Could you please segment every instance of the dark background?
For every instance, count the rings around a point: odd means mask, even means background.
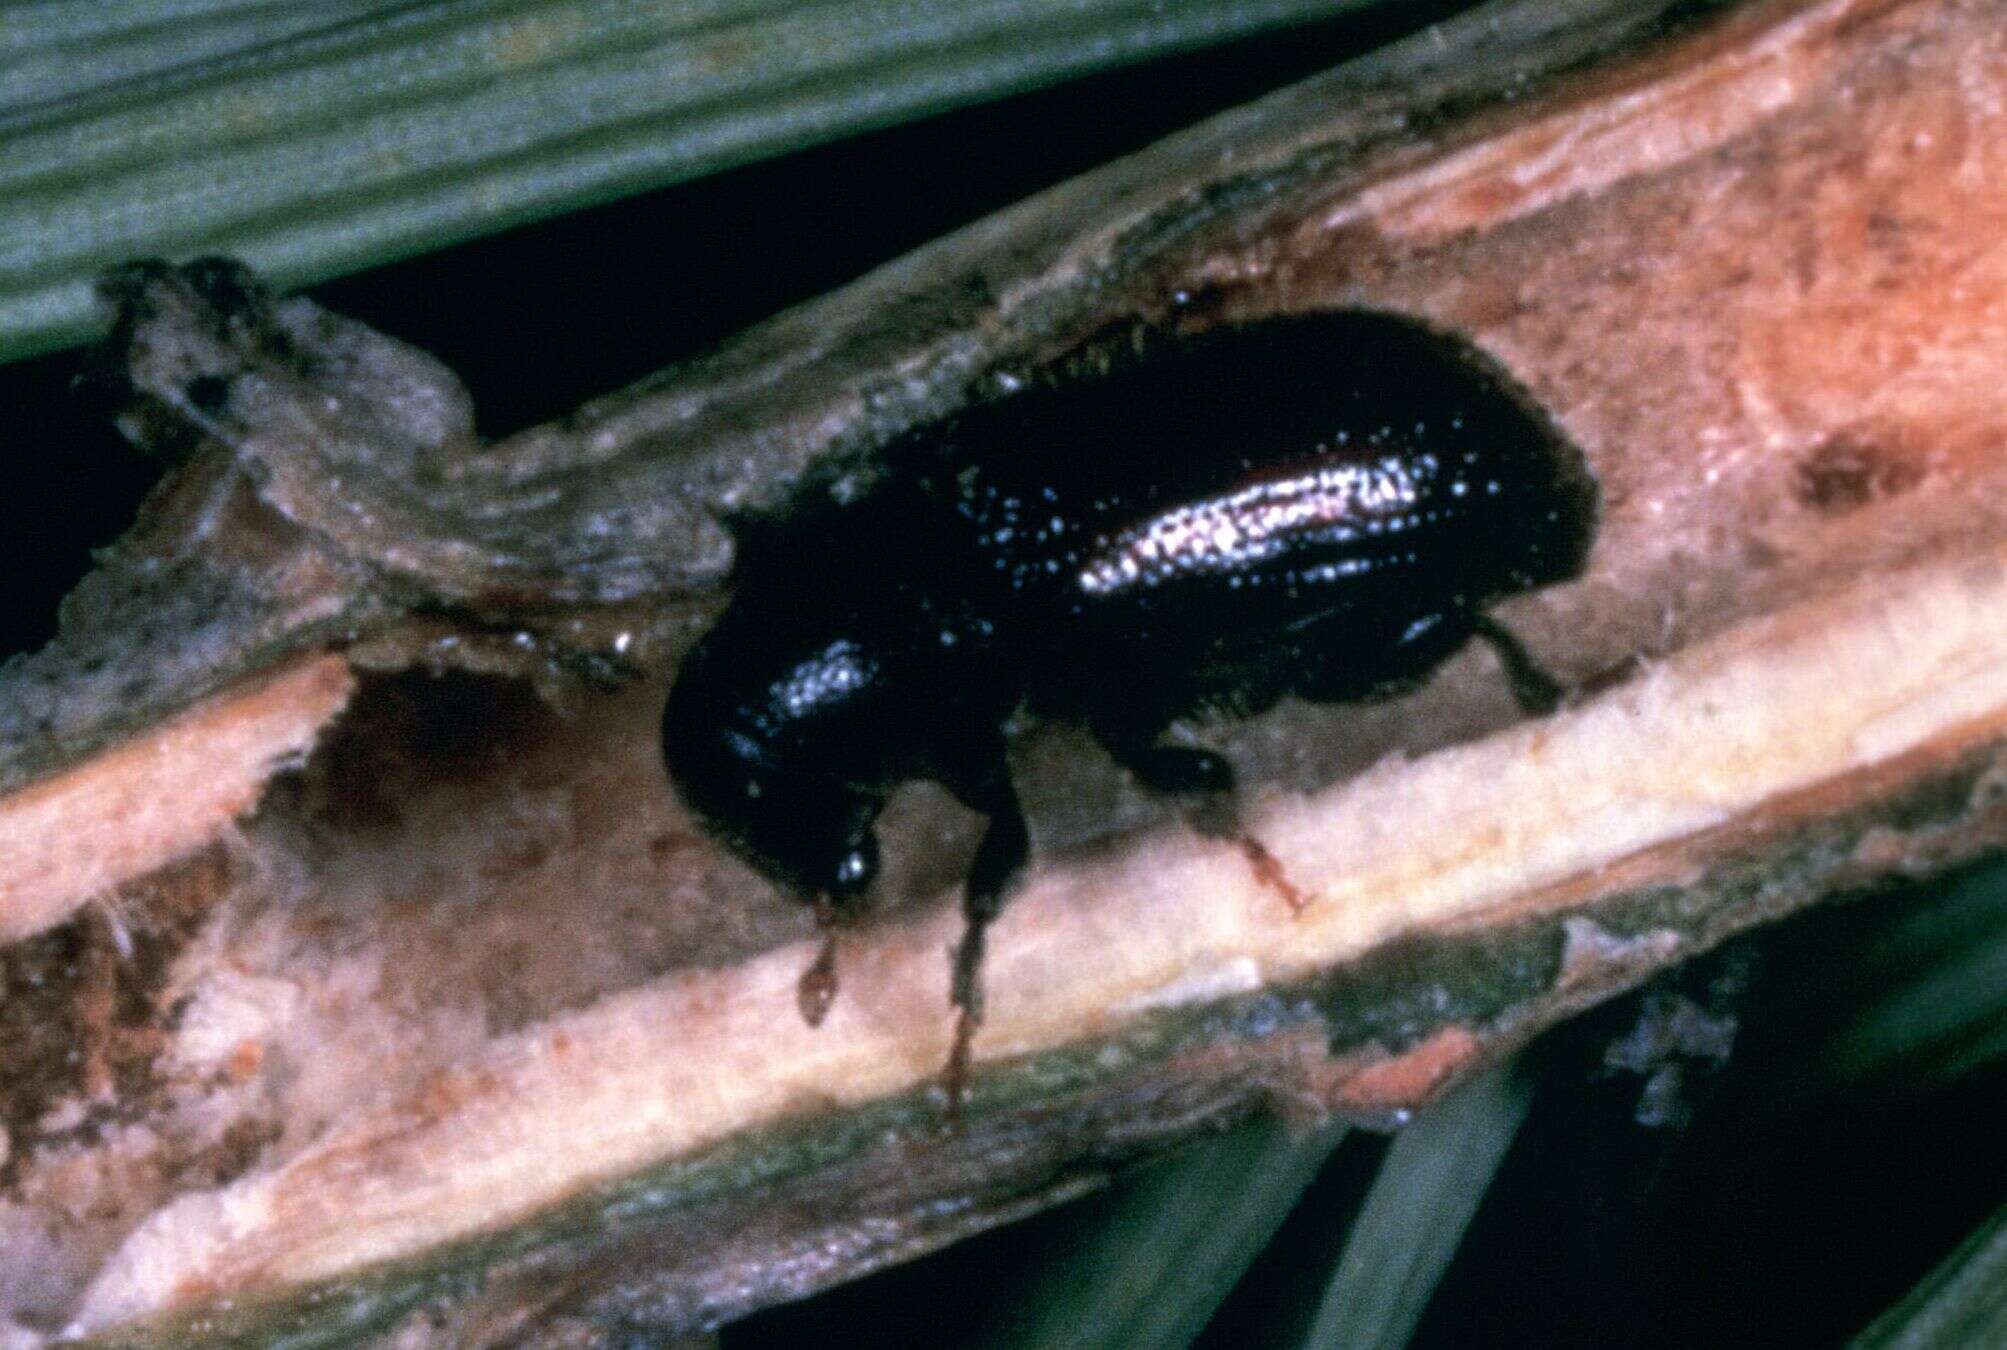
[[[1750,974],[1736,1059],[1720,1080],[1699,1084],[1691,1129],[1643,1130],[1631,1121],[1638,1082],[1599,1071],[1603,1046],[1637,1014],[1631,999],[1552,1035],[1535,1053],[1541,1084],[1535,1107],[1422,1328],[1421,1345],[1825,1345],[1843,1339],[1903,1292],[2002,1200],[2003,1068],[1944,1083],[1900,1071],[1832,1090],[1805,1063],[1916,970],[1886,955],[1937,905],[1975,932],[2007,927],[1999,879],[1981,871],[1962,887],[1890,892],[1789,923],[1731,958]],[[491,436],[553,416],[1014,200],[1458,8],[1438,3],[1398,7],[1399,19],[1336,21],[1123,71],[716,176],[315,288],[323,303],[432,350],[463,373]],[[68,352],[0,368],[0,438],[7,489],[0,497],[0,656],[38,646],[53,633],[56,602],[89,565],[89,550],[116,537],[163,466],[128,450],[76,380],[87,357]],[[880,1346],[949,1344],[1027,1272],[1065,1249],[1080,1213],[1064,1210],[731,1330],[727,1346],[786,1346],[848,1334]],[[1279,1345],[1312,1306],[1385,1143],[1359,1135],[1346,1144],[1217,1321],[1207,1345]]]

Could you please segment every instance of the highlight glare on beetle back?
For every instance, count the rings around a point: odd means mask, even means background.
[[[1383,456],[1373,461],[1315,466],[1213,498],[1180,505],[1096,542],[1079,574],[1082,590],[1093,596],[1110,596],[1130,586],[1157,586],[1191,573],[1239,573],[1283,555],[1295,543],[1347,543],[1364,534],[1395,533],[1405,527],[1423,493],[1418,481],[1432,477],[1438,468],[1432,456]],[[1433,523],[1442,513],[1429,511],[1416,523]]]

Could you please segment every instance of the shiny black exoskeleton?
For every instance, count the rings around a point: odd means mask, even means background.
[[[1476,635],[1492,643],[1524,704],[1549,708],[1559,692],[1483,609],[1493,599],[1578,575],[1595,531],[1596,492],[1578,455],[1492,365],[1462,344],[1395,316],[1330,312],[1152,341],[1097,370],[1028,378],[1019,391],[913,433],[883,451],[881,476],[861,493],[836,480],[806,488],[780,517],[743,523],[733,603],[688,659],[667,705],[663,748],[684,799],[743,855],[823,905],[863,892],[878,869],[873,823],[890,791],[908,778],[934,778],[990,821],[965,889],[966,933],[955,959],[954,1000],[963,1015],[953,1082],[981,1008],[977,976],[985,931],[1027,855],[1027,830],[1006,766],[1002,725],[1018,708],[1082,723],[1145,784],[1164,791],[1228,793],[1233,775],[1217,754],[1158,743],[1168,724],[1190,715],[1258,713],[1289,692],[1314,701],[1361,701],[1417,682]]]

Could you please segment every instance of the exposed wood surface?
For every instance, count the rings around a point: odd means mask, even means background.
[[[120,882],[147,875],[217,840],[254,805],[273,773],[303,761],[319,731],[339,712],[355,686],[347,662],[339,655],[304,659],[232,687],[93,758],[0,799],[0,942],[38,933],[71,914],[80,899],[104,895]]]
[[[506,1344],[528,1324],[696,1329],[943,1243],[1093,1184],[1124,1159],[1259,1108],[1390,1120],[1558,1019],[1744,929],[1883,876],[1930,872],[2007,841],[2007,53],[2000,4],[1827,2],[1751,6],[1583,65],[1637,27],[1583,7],[1505,6],[1206,125],[921,251],[688,367],[478,453],[456,384],[430,361],[295,300],[260,324],[216,324],[183,278],[154,278],[132,334],[137,427],[198,425],[207,437],[44,655],[0,674],[0,827],[179,726],[263,726],[257,737],[176,742],[158,788],[185,781],[174,848],[120,849],[25,901],[13,851],[0,858],[9,1000],[58,1032],[0,1042],[0,1251],[36,1256],[0,1280],[0,1306],[26,1334],[67,1324],[127,1341],[266,1334],[298,1322],[467,1344]],[[795,1014],[795,980],[813,952],[806,917],[696,830],[669,796],[653,742],[664,682],[724,575],[717,511],[777,492],[817,458],[871,472],[870,447],[1030,362],[1171,326],[1338,304],[1398,309],[1467,335],[1520,378],[1583,450],[1601,484],[1605,517],[1588,576],[1500,611],[1581,694],[1551,719],[1521,720],[1489,655],[1472,650],[1415,695],[1360,710],[1297,708],[1201,732],[1250,783],[1244,816],[1310,904],[1296,916],[1235,849],[1200,835],[1061,728],[1030,729],[1013,748],[1039,859],[996,931],[968,1129],[944,1133],[929,1087],[947,1046],[945,947],[976,821],[928,788],[901,794],[882,830],[889,868],[875,918],[844,939],[841,995],[819,1030]],[[157,588],[227,598],[217,625],[118,645],[117,624]],[[263,668],[312,692],[267,725],[232,682]],[[115,710],[103,684],[136,662],[157,681]],[[194,372],[231,382],[221,413],[188,406]],[[319,735],[309,762],[256,788],[263,767]]]

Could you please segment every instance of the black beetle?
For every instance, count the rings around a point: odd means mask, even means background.
[[[1579,575],[1595,531],[1596,489],[1579,455],[1495,366],[1467,345],[1394,315],[1332,311],[1144,340],[1091,368],[1085,361],[1019,380],[1015,391],[903,436],[880,453],[876,480],[858,489],[856,474],[810,482],[775,516],[737,523],[739,553],[732,604],[685,662],[664,714],[664,756],[685,801],[742,855],[831,914],[870,885],[878,865],[872,826],[889,792],[907,779],[933,778],[990,821],[964,887],[965,933],[954,957],[952,998],[961,1015],[948,1083],[953,1101],[982,1009],[978,975],[986,930],[1028,854],[1027,828],[1007,770],[1002,726],[1018,709],[1083,723],[1142,783],[1164,792],[1230,794],[1234,777],[1218,754],[1159,743],[1166,726],[1186,716],[1255,714],[1286,694],[1332,703],[1380,697],[1417,683],[1475,636],[1489,641],[1528,710],[1551,709],[1560,691],[1483,608],[1498,598]],[[804,1011],[814,1021],[829,987],[828,950],[804,983]]]

